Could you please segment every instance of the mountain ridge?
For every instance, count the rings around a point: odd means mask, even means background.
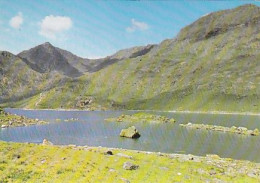
[[[34,82],[33,90],[29,90],[19,84],[8,85],[0,84],[0,92],[5,106],[32,108],[78,108],[88,110],[119,109],[185,110],[240,111],[260,112],[260,85],[260,65],[258,61],[260,57],[260,37],[259,22],[260,12],[257,6],[246,5],[234,9],[215,12],[203,17],[183,28],[175,38],[162,41],[160,44],[122,50],[113,55],[101,59],[87,60],[70,59],[74,56],[62,51],[57,48],[57,52],[61,53],[69,65],[77,69],[82,75],[75,77],[71,77],[56,69],[50,72],[38,73],[30,71],[28,67],[23,66],[28,74],[31,80],[22,79],[24,83],[31,87]],[[9,73],[17,68],[13,67],[7,71],[9,80],[18,78]],[[21,59],[15,57],[17,63],[21,64]],[[12,92],[13,85],[19,93]],[[42,81],[41,85],[36,84],[35,80]],[[20,100],[10,102],[16,96]],[[11,93],[7,95],[6,86]],[[84,63],[85,69],[79,65]],[[19,79],[23,78],[20,70],[20,74]],[[0,59],[0,64],[4,61]],[[9,58],[5,58],[5,63]]]

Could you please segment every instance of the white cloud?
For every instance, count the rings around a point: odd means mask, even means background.
[[[134,19],[131,19],[131,26],[126,28],[126,31],[129,32],[133,32],[137,30],[143,31],[148,29],[149,28],[148,24],[144,22],[140,22]]]
[[[40,25],[40,29],[39,34],[45,37],[55,39],[57,34],[70,29],[72,26],[72,19],[71,21],[70,17],[60,16],[56,16],[50,15],[41,20]]]
[[[16,16],[12,17],[10,21],[9,20],[9,24],[12,28],[19,29],[23,23],[23,16],[21,12],[19,12]]]

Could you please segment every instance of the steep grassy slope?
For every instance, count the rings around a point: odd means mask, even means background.
[[[38,107],[43,108],[60,108],[61,106],[67,108],[76,108],[79,101],[89,97],[93,98],[92,102],[82,107],[86,109],[100,109],[115,108],[138,109],[173,110],[232,111],[241,111],[260,112],[260,48],[260,32],[259,28],[260,24],[260,8],[253,5],[245,5],[232,10],[227,10],[213,13],[203,17],[197,21],[181,30],[181,31],[175,39],[166,40],[158,45],[153,46],[147,51],[133,57],[124,57],[119,61],[107,65],[103,68],[94,72],[86,72],[83,76],[73,79],[48,91],[44,92],[44,97],[37,95],[21,103],[16,103],[12,106],[23,107],[33,107],[36,101],[40,101]]]
[[[240,161],[228,159],[222,159],[217,156],[212,155],[207,157],[200,157],[189,155],[165,154],[138,152],[137,151],[101,148],[89,147],[61,147],[44,145],[24,144],[0,142],[0,182],[92,182],[117,182],[121,183],[126,182],[137,183],[141,182],[145,183],[156,182],[219,182],[259,182],[260,168],[258,164],[245,161]],[[130,162],[140,167],[136,170],[125,170],[122,165],[126,162]],[[104,155],[108,150],[112,151],[113,155]]]
[[[58,83],[62,82],[60,73],[51,73],[42,74],[33,70],[18,57],[8,52],[0,52],[0,102],[10,101],[8,102],[18,101],[40,92],[43,90],[47,90],[51,88]]]

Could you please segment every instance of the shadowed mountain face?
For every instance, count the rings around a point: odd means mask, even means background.
[[[260,112],[260,43],[260,14],[259,7],[252,5],[245,5],[234,9],[216,12],[202,17],[193,23],[182,29],[176,38],[166,40],[157,45],[150,45],[122,50],[111,56],[105,58],[92,60],[78,57],[69,52],[55,47],[47,43],[23,52],[16,56],[3,51],[0,60],[1,69],[0,74],[0,88],[1,96],[4,102],[13,100],[13,103],[5,103],[6,106],[37,108],[75,108],[80,107],[84,109],[109,109],[114,108],[170,110],[200,110],[245,111]]]
[[[105,58],[92,60],[79,57],[65,50],[53,46],[47,42],[28,50],[22,52],[17,55],[4,51],[0,53],[0,81],[1,79],[0,88],[0,103],[8,101],[16,101],[27,98],[41,92],[45,92],[54,87],[59,87],[65,84],[69,80],[75,81],[75,79],[88,73],[92,73],[100,70],[110,65],[128,58],[134,58],[145,54],[155,46],[151,45],[140,47],[136,47],[120,51],[113,55]]]
[[[69,62],[74,62],[75,65],[79,62],[80,58],[70,53],[65,51],[61,51],[60,49],[56,48],[49,43],[48,42],[41,45],[35,47],[29,50],[19,53],[18,56],[33,69],[36,71],[41,73],[45,73],[53,71],[57,71],[67,76],[73,77],[77,77],[83,74]]]
[[[81,76],[86,72],[93,72],[97,71],[118,61],[129,58],[133,58],[144,55],[150,51],[154,46],[154,45],[143,46],[126,49],[122,50],[111,56],[105,58],[99,59],[85,59],[77,56],[65,50],[55,47],[47,42],[43,44],[26,51],[24,51],[18,54],[19,57],[34,70],[41,73],[45,73],[53,71],[57,71],[66,76],[71,77],[77,77]]]
[[[15,55],[5,51],[0,52],[0,103],[7,101],[11,102],[21,100],[32,96],[42,91],[46,91],[53,87],[59,83],[63,80],[61,75],[57,72],[51,73],[42,73],[38,72],[33,69],[28,65],[19,57]]]

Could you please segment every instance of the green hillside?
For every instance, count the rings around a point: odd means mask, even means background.
[[[25,89],[21,91],[24,99],[10,102],[13,94],[21,81],[13,85],[4,85],[9,88],[10,94],[4,95],[6,100],[2,102],[4,106],[32,108],[78,108],[90,110],[103,109],[139,109],[172,110],[215,111],[260,112],[260,105],[260,48],[260,8],[253,5],[246,5],[233,9],[212,13],[201,18],[195,22],[182,29],[175,39],[166,40],[143,52],[139,50],[137,54],[128,54],[137,52],[133,49],[123,50],[114,55],[115,59],[112,64],[108,64],[100,69],[93,72],[85,72],[82,76],[74,78],[57,73],[60,77],[56,77],[51,80],[58,84],[43,84],[49,82],[54,73],[37,73],[33,71],[27,72],[32,75],[26,84],[26,88],[35,86],[37,91],[32,94]],[[104,64],[111,61],[113,57],[108,57],[96,63]],[[17,79],[24,80],[20,68]],[[64,78],[64,82],[57,82],[60,78]],[[6,76],[8,81],[13,76]],[[40,77],[40,84],[35,84]],[[1,93],[7,92],[5,87]],[[45,75],[46,80],[42,79]]]

